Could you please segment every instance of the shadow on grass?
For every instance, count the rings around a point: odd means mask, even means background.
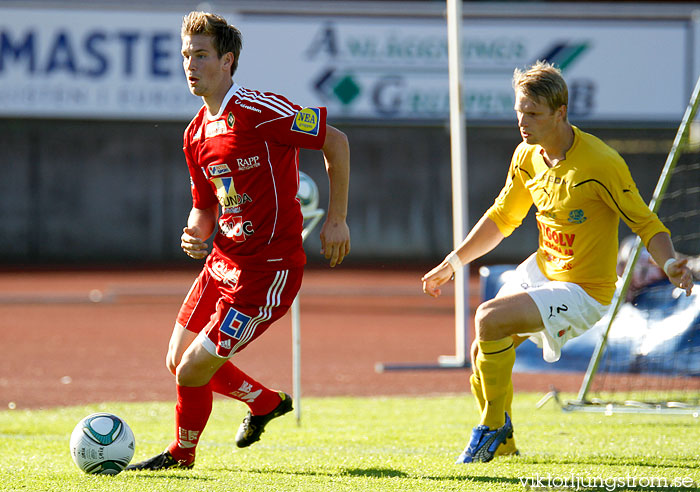
[[[351,468],[343,470],[339,473],[340,475],[365,477],[380,478],[403,477],[409,477],[409,474],[405,473],[405,472],[388,468],[376,468]]]
[[[467,482],[488,483],[521,484],[520,479],[511,477],[476,476],[467,473],[468,468],[463,466],[464,473],[454,473],[443,475],[434,476],[430,475],[416,475],[393,469],[384,467],[371,467],[369,468],[349,468],[337,470],[320,470],[286,471],[263,469],[252,469],[244,470],[248,473],[254,473],[266,475],[286,475],[326,477],[364,477],[373,479],[394,478],[403,478],[419,482],[424,481],[444,482],[463,481]],[[228,469],[230,472],[235,470]]]
[[[297,471],[264,469],[242,469],[222,468],[228,471],[235,472],[242,472],[266,475],[274,474],[283,475],[314,476],[319,476],[340,477],[344,476],[359,477],[380,478],[411,477],[408,473],[402,471],[389,468],[372,467],[370,468],[349,468],[337,470],[301,470]]]
[[[216,480],[218,479],[207,476],[200,476],[190,470],[166,471],[138,471],[122,472],[122,474],[132,477],[136,480],[141,480],[168,479],[170,480],[175,479],[177,480],[198,481],[202,482]]]
[[[647,456],[615,456],[603,455],[599,456],[565,457],[546,455],[526,455],[518,458],[518,463],[528,465],[589,465],[612,466],[653,468],[676,468],[687,469],[697,467],[697,459],[681,457],[675,458],[655,458],[660,461],[653,462],[654,458]]]

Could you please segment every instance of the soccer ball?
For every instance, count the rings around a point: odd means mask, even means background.
[[[76,426],[72,433],[70,441],[70,449],[73,460],[80,469],[86,473],[93,474],[115,475],[119,473],[130,463],[135,451],[135,439],[132,431],[125,421],[115,415],[108,413],[96,413],[83,418]]]
[[[296,196],[300,203],[303,216],[307,218],[317,210],[319,201],[319,193],[318,188],[310,176],[300,171],[299,174],[299,187]]]

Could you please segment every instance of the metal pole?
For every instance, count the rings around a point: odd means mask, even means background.
[[[301,424],[301,344],[300,309],[299,296],[297,295],[294,300],[291,307],[292,338],[293,376],[293,400],[297,425]],[[310,220],[304,228],[302,232],[302,241],[304,241],[308,235],[316,226],[324,214],[324,210],[318,209],[308,215],[305,215],[305,219]]]
[[[447,0],[448,63],[449,67],[450,130],[451,140],[451,157],[453,232],[453,247],[457,248],[466,235],[468,221],[466,157],[466,118],[463,103],[462,77],[463,73],[461,50],[462,0]],[[467,323],[469,316],[468,291],[469,269],[465,268],[455,275],[455,356],[439,356],[439,364],[448,366],[455,365],[466,367],[468,350]]]

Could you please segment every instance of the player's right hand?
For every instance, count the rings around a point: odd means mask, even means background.
[[[692,272],[687,265],[688,259],[684,258],[671,263],[668,269],[667,275],[670,281],[677,287],[685,290],[686,296],[690,296],[694,285]]]
[[[197,237],[198,230],[195,228],[184,227],[183,229],[183,233],[181,237],[181,247],[186,254],[192,258],[197,259],[205,258],[208,254],[208,246],[205,241]]]
[[[441,290],[439,286],[444,284],[452,278],[454,273],[452,266],[446,261],[444,261],[422,277],[423,287],[424,293],[436,298],[441,294]]]

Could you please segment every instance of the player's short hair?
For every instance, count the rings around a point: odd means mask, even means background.
[[[223,17],[215,14],[199,11],[192,11],[182,19],[181,36],[203,34],[212,37],[212,42],[217,52],[218,57],[221,58],[225,53],[230,52],[235,56],[231,67],[231,76],[237,70],[239,55],[242,48],[242,36],[240,31],[236,27],[229,25]]]
[[[525,70],[515,69],[513,75],[512,83],[514,90],[521,90],[528,98],[544,102],[554,111],[562,106],[568,106],[568,90],[567,85],[559,69],[552,64],[539,60],[534,64]]]

